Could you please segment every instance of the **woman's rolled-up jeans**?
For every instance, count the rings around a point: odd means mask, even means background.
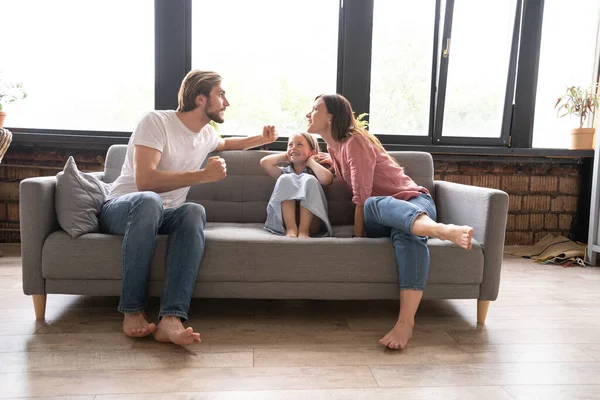
[[[389,196],[377,196],[368,198],[364,205],[364,212],[365,232],[367,237],[375,238],[380,237],[391,237],[395,252],[399,276],[399,286],[401,290],[424,290],[428,276],[430,260],[429,250],[426,244],[428,238],[412,234],[412,226],[417,217],[424,213],[435,221],[437,216],[435,204],[430,194],[423,193],[409,200],[399,200]]]

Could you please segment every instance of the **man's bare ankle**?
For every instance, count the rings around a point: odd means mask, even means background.
[[[161,318],[160,323],[168,325],[182,325],[181,318],[178,316],[170,315],[166,315]]]
[[[136,318],[142,316],[140,317],[146,318],[144,313],[142,312],[137,312],[133,313],[124,313],[124,317],[127,318]]]

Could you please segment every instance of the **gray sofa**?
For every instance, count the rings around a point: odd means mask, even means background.
[[[266,206],[275,182],[259,166],[259,159],[270,151],[234,151],[219,154],[227,161],[228,177],[220,182],[195,186],[189,191],[188,200],[205,206],[208,222],[206,229],[206,251],[200,267],[194,293],[194,297],[227,298],[299,299],[399,299],[398,276],[393,247],[389,238],[351,238],[354,209],[350,194],[336,182],[325,189],[329,204],[329,216],[334,229],[334,238],[292,239],[271,234],[262,229],[266,216]],[[430,154],[418,152],[391,152],[416,183],[428,188],[435,199],[439,222],[472,225],[475,229],[472,251],[466,251],[447,241],[428,239],[432,263],[424,298],[443,299],[478,299],[478,322],[484,323],[489,302],[497,298],[499,287],[509,196],[503,191],[433,180],[433,162]],[[55,176],[24,179],[20,186],[20,201],[23,283],[24,294],[33,295],[37,318],[44,318],[46,294],[73,294],[97,296],[119,296],[121,288],[121,249],[122,237],[95,233],[73,238],[60,228],[55,211]],[[150,273],[149,295],[159,297],[164,276],[163,263],[167,238],[159,235]],[[126,145],[114,145],[108,151],[104,172],[95,174],[106,182],[113,182],[120,173],[126,150]]]

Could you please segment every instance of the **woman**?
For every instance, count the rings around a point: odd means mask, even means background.
[[[429,269],[429,251],[426,243],[428,237],[436,237],[443,240],[450,240],[464,249],[470,250],[474,228],[467,226],[448,225],[435,222],[436,216],[435,204],[427,189],[416,184],[385,150],[377,138],[358,126],[350,103],[340,94],[318,96],[312,109],[306,116],[308,120],[307,132],[319,134],[327,143],[330,161],[322,154],[318,160],[322,163],[331,162],[339,182],[353,193],[352,201],[356,205],[354,219],[354,237],[378,237],[391,236],[398,264],[400,293],[400,310],[397,322],[392,330],[378,342],[392,349],[404,349],[412,336],[415,315],[426,283]]]

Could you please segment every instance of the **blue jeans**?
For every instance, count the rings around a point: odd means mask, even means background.
[[[391,237],[397,261],[400,289],[409,289],[424,290],[428,276],[430,260],[429,250],[426,244],[427,238],[412,234],[412,226],[417,217],[424,213],[435,221],[436,215],[435,203],[429,194],[422,194],[407,201],[396,199],[390,196],[380,196],[368,198],[364,205],[364,214],[365,230],[367,237]]]
[[[122,246],[123,272],[123,282],[121,296],[118,310],[123,313],[139,313],[145,310],[147,286],[150,266],[155,247],[156,236],[166,234],[168,238],[165,262],[165,277],[160,305],[159,318],[166,315],[179,316],[182,320],[186,320],[200,262],[203,256],[205,244],[204,228],[206,223],[205,207],[194,203],[186,203],[176,208],[164,209],[161,197],[153,192],[136,192],[107,201],[103,206],[99,215],[100,228],[103,233],[119,235],[124,235]]]

